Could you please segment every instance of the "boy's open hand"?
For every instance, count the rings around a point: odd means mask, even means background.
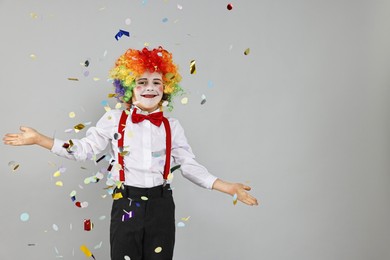
[[[25,127],[21,126],[20,128],[21,132],[19,133],[8,134],[4,135],[3,140],[4,144],[9,145],[16,146],[37,144],[40,134],[34,129],[33,128]]]
[[[256,198],[250,195],[247,191],[249,191],[252,189],[248,186],[240,183],[232,183],[226,182],[220,179],[217,179],[214,183],[212,188],[219,191],[232,195],[237,194],[237,199],[242,202],[248,205],[255,206],[253,205],[258,205],[258,202]]]

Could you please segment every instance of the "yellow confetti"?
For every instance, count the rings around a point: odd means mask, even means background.
[[[30,54],[30,58],[34,60],[36,59],[36,55],[34,54]]]
[[[87,257],[91,257],[92,255],[91,251],[84,245],[82,245],[81,244],[80,249],[86,256]]]
[[[247,48],[244,52],[245,55],[249,55],[250,51],[250,48]]]
[[[97,77],[94,77],[93,80],[95,81],[99,81],[101,79]]]
[[[105,106],[104,108],[106,112],[108,112],[112,109],[108,106]]]
[[[169,173],[167,178],[170,182],[173,178],[175,176],[171,173]]]
[[[120,109],[122,106],[122,104],[118,102],[115,106],[116,109]]]
[[[39,16],[35,13],[31,12],[30,15],[31,18],[33,19],[37,19],[38,17]]]
[[[190,65],[190,73],[192,74],[196,74],[196,71],[195,60],[191,60]]]
[[[145,200],[144,201],[148,200],[148,197],[144,196],[141,196],[141,200]]]
[[[69,77],[68,80],[75,81],[79,81],[79,79],[77,78],[73,78]]]
[[[116,96],[117,95],[113,93],[109,93],[108,96],[108,98],[112,98]]]
[[[158,247],[154,250],[155,252],[156,253],[160,253],[162,251],[162,247]]]
[[[185,97],[181,99],[181,103],[184,105],[188,103],[188,99],[189,98]]]
[[[132,138],[134,134],[133,133],[132,131],[127,131],[127,134],[126,134],[128,138]]]
[[[182,221],[188,221],[190,218],[190,216],[186,217],[188,218],[181,218]]]
[[[59,171],[54,172],[53,176],[55,177],[59,177],[61,174],[62,173],[58,170]]]
[[[113,199],[116,200],[123,198],[123,196],[121,192],[117,193],[116,193],[112,195]]]
[[[149,45],[148,41],[147,43],[146,41],[144,44],[145,47],[148,47]]]
[[[62,187],[63,186],[63,182],[62,181],[58,181],[54,184],[57,186]]]
[[[70,118],[73,118],[77,115],[73,112],[70,112],[69,115]]]

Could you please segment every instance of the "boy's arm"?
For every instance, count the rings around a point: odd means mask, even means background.
[[[50,150],[53,147],[54,141],[53,139],[44,135],[40,133],[36,130],[32,128],[28,127],[20,126],[21,133],[7,134],[3,137],[3,140],[4,144],[15,146],[30,145],[35,145],[33,144],[39,145],[45,148]]]
[[[217,179],[213,184],[212,189],[232,195],[237,194],[237,199],[242,202],[248,205],[258,205],[258,202],[256,198],[252,196],[248,193],[246,192],[251,190],[251,187],[248,186],[240,183],[232,183],[226,182],[220,179]]]

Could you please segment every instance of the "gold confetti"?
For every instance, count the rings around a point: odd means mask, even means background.
[[[250,48],[247,48],[244,52],[245,55],[249,55],[250,51]]]
[[[192,74],[196,74],[196,71],[195,60],[191,60],[190,65],[190,73]]]
[[[57,186],[62,187],[63,186],[63,182],[62,181],[58,181],[54,184]]]
[[[184,105],[188,103],[188,99],[189,98],[185,97],[181,99],[181,103]]]
[[[108,106],[105,106],[104,108],[106,112],[108,112],[112,109]]]
[[[69,115],[70,118],[73,118],[77,115],[73,112],[70,112]]]
[[[148,41],[147,43],[146,41],[144,44],[145,47],[148,47],[149,45]]]
[[[120,109],[122,106],[122,104],[118,102],[115,106],[116,109]]]
[[[85,125],[81,123],[74,126],[75,131],[79,131],[83,129],[85,126]]]
[[[113,199],[116,200],[123,198],[123,196],[121,192],[117,193],[116,193],[112,195]]]
[[[162,247],[158,247],[157,248],[156,247],[154,251],[156,252],[154,253],[160,253],[162,251]]]
[[[148,200],[148,197],[144,196],[141,196],[141,200],[145,200],[144,201]]]
[[[116,96],[116,94],[114,93],[109,93],[108,96],[108,98],[112,98]]]
[[[73,78],[69,77],[68,80],[75,81],[79,81],[79,79],[77,78]]]
[[[30,54],[30,58],[34,60],[36,59],[36,55],[34,54]]]
[[[10,161],[8,164],[8,166],[13,170],[11,171],[16,171],[18,169],[20,165],[14,161]]]

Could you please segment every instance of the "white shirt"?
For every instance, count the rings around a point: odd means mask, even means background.
[[[124,150],[129,152],[124,157],[125,185],[147,188],[162,185],[164,181],[163,176],[165,161],[166,136],[164,126],[157,127],[148,120],[133,124],[131,120],[131,110],[126,123],[124,134]],[[69,153],[66,149],[62,147],[65,142],[56,138],[54,140],[54,144],[51,150],[53,153],[62,157],[79,161],[84,161],[101,152],[110,144],[109,152],[112,158],[115,159],[111,172],[110,177],[115,181],[119,180],[118,150],[118,141],[113,137],[118,131],[118,126],[122,111],[115,109],[105,113],[97,123],[95,127],[90,127],[86,133],[86,137],[79,139],[71,139],[73,143],[72,153]],[[179,165],[183,176],[192,182],[204,188],[211,189],[214,182],[217,178],[208,172],[206,168],[195,161],[195,157],[190,147],[184,134],[184,130],[176,118],[168,118],[170,124],[172,136],[171,165]],[[137,109],[137,112],[147,113]],[[158,112],[157,110],[151,113]]]

